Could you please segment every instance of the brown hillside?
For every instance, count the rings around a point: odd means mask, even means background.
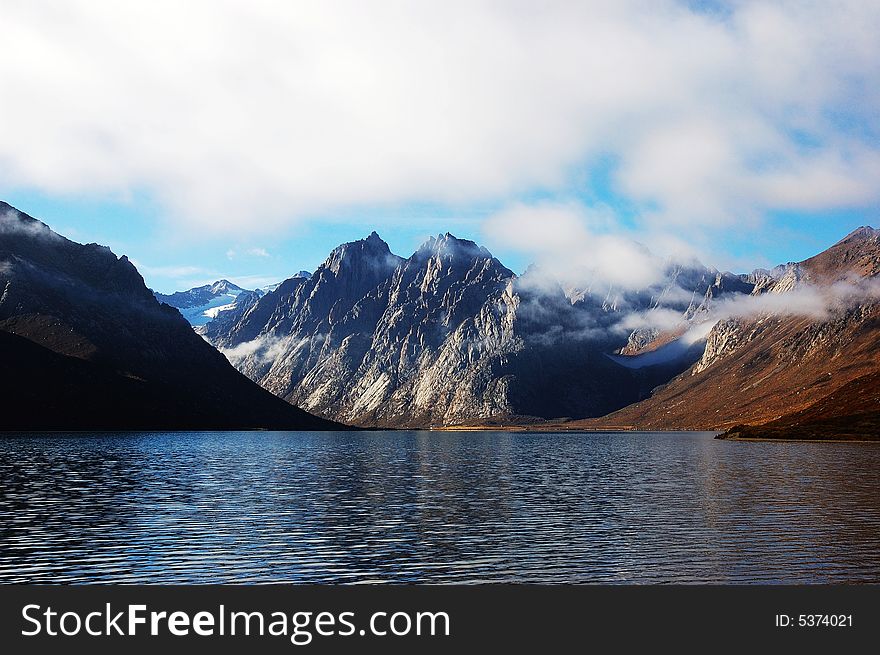
[[[786,316],[767,316],[754,319],[721,321],[709,334],[704,368],[698,364],[654,392],[650,398],[601,418],[576,422],[565,427],[600,428],[604,426],[629,426],[640,429],[726,429],[737,424],[764,424],[802,411],[805,420],[837,420],[855,410],[844,398],[854,389],[861,388],[855,381],[863,377],[862,386],[867,389],[880,371],[880,305],[873,301],[853,307],[843,308],[825,320]],[[806,279],[815,284],[826,285],[852,276],[873,277],[880,271],[880,231],[869,228],[860,228],[824,252],[801,263]],[[829,413],[836,402],[838,406],[833,416]]]
[[[808,408],[785,415],[779,419],[762,425],[733,427],[721,438],[760,439],[859,439],[880,440],[880,373],[874,373],[858,378],[844,385]]]

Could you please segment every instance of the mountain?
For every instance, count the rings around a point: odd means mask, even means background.
[[[179,291],[169,295],[153,292],[157,300],[178,309],[192,326],[203,325],[217,316],[218,312],[231,307],[239,295],[246,290],[226,280],[222,279],[211,284],[193,288],[186,291]]]
[[[841,426],[856,414],[870,413],[874,405],[851,407],[840,400],[841,389],[858,387],[867,399],[878,365],[879,231],[863,227],[816,257],[742,275],[668,262],[663,280],[649,288],[625,291],[595,284],[563,285],[534,267],[517,277],[482,247],[447,234],[430,239],[408,259],[395,256],[377,234],[338,247],[309,280],[290,278],[272,292],[205,326],[204,334],[246,375],[277,395],[322,416],[359,425],[401,427],[530,425],[543,428],[723,429],[745,423],[804,428],[808,421],[832,421]]]
[[[217,316],[219,312],[229,309],[234,305],[238,296],[246,290],[226,280],[222,279],[211,284],[198,287],[185,291],[179,291],[169,295],[153,292],[158,301],[177,308],[187,321],[194,326],[203,325]]]
[[[153,293],[157,300],[178,309],[183,316],[199,333],[204,334],[206,324],[217,319],[228,320],[228,315],[243,311],[258,299],[267,293],[276,289],[280,284],[275,284],[253,290],[244,289],[222,278],[211,284],[169,294]],[[294,278],[308,278],[311,274],[306,271],[299,271]]]
[[[880,366],[880,280],[880,231],[863,226],[827,250],[803,262],[789,263],[766,274],[755,274],[755,292],[798,299],[806,290],[820,297],[826,306],[818,315],[766,311],[718,321],[710,331],[700,360],[643,401],[597,420],[572,423],[569,427],[625,426],[646,429],[734,429],[730,432],[772,437],[793,436],[833,438],[855,432],[864,436],[877,435],[877,413],[880,409],[880,390],[876,381]]]
[[[340,426],[310,415],[270,395],[236,371],[223,356],[196,334],[175,308],[159,304],[127,257],[117,258],[109,248],[95,244],[80,245],[57,234],[41,222],[0,201],[0,394],[4,408],[0,430],[80,429],[332,429]]]
[[[2,203],[0,207],[0,396],[11,410],[4,413],[4,429],[137,429],[336,428],[337,422],[380,427],[531,425],[543,429],[567,428],[718,429],[735,438],[848,438],[878,434],[880,392],[880,231],[862,227],[816,257],[742,275],[667,261],[662,279],[646,288],[625,290],[599,283],[563,284],[535,266],[518,277],[483,247],[447,233],[429,239],[407,259],[393,254],[378,234],[338,246],[313,274],[300,273],[271,288],[248,291],[226,281],[166,296],[152,294],[130,261],[97,244],[80,245],[61,237],[40,222]],[[179,312],[156,297],[176,303],[182,311],[209,312],[211,320],[193,330]]]
[[[660,287],[629,294],[606,288],[567,290],[534,267],[519,278],[479,245],[447,234],[430,238],[408,259],[396,256],[375,232],[364,239],[339,246],[309,279],[292,278],[239,312],[208,323],[203,332],[241,371],[275,394],[317,414],[336,420],[367,426],[417,427],[448,425],[526,423],[550,418],[597,416],[636,401],[692,363],[702,351],[691,349],[653,364],[628,366],[607,355],[626,346],[628,333],[616,325],[627,312],[675,308],[684,319],[695,298],[702,299],[715,282],[718,272],[697,266],[687,269],[670,264],[668,279]]]

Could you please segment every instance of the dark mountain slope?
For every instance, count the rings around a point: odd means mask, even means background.
[[[55,234],[46,225],[0,202],[0,332],[5,333],[3,347],[6,355],[4,374],[10,387],[21,381],[15,395],[4,397],[1,429],[64,427],[131,429],[139,428],[212,429],[264,428],[287,429],[327,429],[338,427],[283,402],[256,386],[232,368],[224,357],[198,336],[175,309],[157,302],[127,257],[118,258],[107,248],[95,244],[81,245]],[[29,350],[35,360],[9,353],[27,348],[11,334],[42,348]],[[64,397],[33,403],[24,402],[24,398],[39,399],[43,389]],[[59,381],[56,366],[70,375]],[[20,398],[19,404],[5,398]]]

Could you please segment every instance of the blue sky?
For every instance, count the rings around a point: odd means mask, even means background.
[[[645,283],[648,268],[633,239],[661,257],[697,258],[706,264],[737,271],[810,257],[862,224],[880,225],[880,39],[880,7],[877,3],[717,2],[518,3],[460,2],[370,6],[341,0],[313,5],[294,3],[155,3],[70,1],[62,13],[37,0],[3,7],[5,37],[0,43],[0,83],[9,102],[0,104],[0,197],[76,241],[104,243],[135,261],[150,286],[164,293],[226,277],[246,286],[268,285],[302,269],[313,270],[337,244],[378,231],[396,253],[409,256],[429,235],[446,232],[484,244],[517,273],[533,261],[558,264],[572,258],[594,278],[625,285]]]
[[[313,271],[338,244],[363,238],[375,228],[395,253],[408,257],[430,236],[445,232],[486,244],[486,236],[480,228],[480,219],[498,208],[489,204],[466,207],[414,206],[367,210],[360,214],[318,218],[300,225],[286,233],[252,239],[210,236],[203,239],[181,239],[162,229],[161,209],[144,197],[128,202],[53,196],[37,192],[10,191],[4,197],[7,202],[49,224],[54,230],[76,241],[109,244],[117,255],[124,254],[136,262],[149,287],[166,294],[225,277],[246,287],[264,286],[284,279],[301,270]],[[723,248],[737,272],[789,261],[799,261],[819,252],[863,224],[880,225],[876,208],[813,213],[781,212],[766,223],[772,226],[763,236],[732,230]],[[514,248],[493,248],[493,254],[516,273],[520,273],[533,261],[528,255]]]
[[[355,214],[318,218],[300,223],[294,228],[269,235],[231,237],[207,234],[204,238],[188,236],[182,238],[164,227],[160,208],[145,198],[125,202],[52,196],[37,192],[10,191],[3,196],[7,202],[41,220],[58,232],[78,242],[94,242],[109,245],[117,255],[125,254],[137,264],[149,287],[161,292],[169,292],[202,284],[224,277],[245,286],[262,286],[283,280],[301,270],[313,271],[324,261],[331,250],[342,243],[365,238],[374,228],[397,254],[409,257],[429,236],[450,232],[461,238],[482,241],[478,218],[490,210],[479,206],[460,208],[415,205],[382,209],[367,209]],[[523,270],[528,263],[520,253],[508,252],[502,261],[516,270]]]

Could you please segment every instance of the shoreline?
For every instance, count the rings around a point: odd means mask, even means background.
[[[744,437],[734,436],[724,437],[722,433],[714,438],[721,441],[750,442],[777,442],[800,443],[862,443],[866,444],[873,443],[880,443],[880,438],[848,437],[819,439],[809,438],[779,437]]]
[[[604,433],[623,434],[632,433],[636,434],[651,433],[707,432],[721,434],[723,430],[711,429],[642,429],[618,427],[600,428],[572,428],[560,427],[508,426],[456,426],[421,428],[412,428],[413,431],[450,432],[513,432],[536,433]]]
[[[234,429],[225,428],[205,429],[157,429],[153,428],[117,429],[23,429],[0,430],[0,437],[34,435],[132,434],[143,433],[177,433],[181,432],[201,434],[250,432],[259,433],[312,432],[316,433],[349,432],[431,432],[441,433],[470,432],[540,434],[616,434],[701,433],[714,434],[714,439],[721,441],[753,442],[828,443],[880,443],[880,436],[846,435],[814,438],[781,435],[777,436],[767,433],[744,437],[740,426],[726,430],[681,428],[677,429],[638,429],[618,426],[606,428],[584,427],[504,425],[500,426],[446,426],[399,428],[380,427],[350,428],[346,430],[300,429],[293,430],[256,428]]]

